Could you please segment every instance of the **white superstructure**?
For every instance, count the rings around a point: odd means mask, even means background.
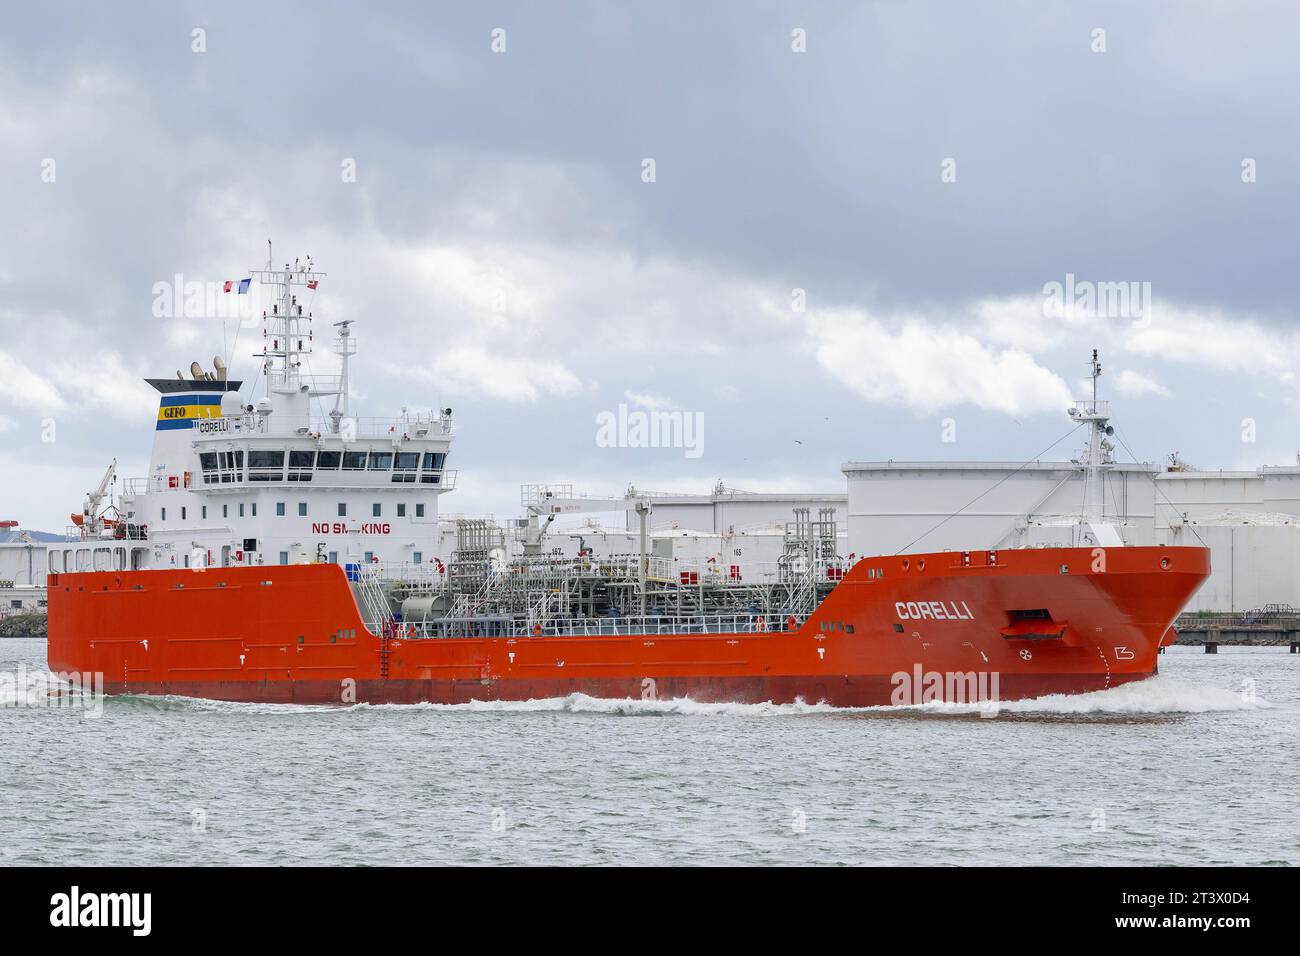
[[[238,393],[242,382],[225,380],[225,363],[217,358],[213,374],[192,363],[190,377],[147,380],[161,394],[149,475],[128,481],[112,506],[90,501],[72,542],[49,551],[49,571],[109,570],[295,563],[316,561],[382,563],[390,566],[433,563],[437,538],[439,497],[455,485],[455,473],[446,467],[452,436],[451,409],[422,413],[406,410],[392,419],[358,419],[348,413],[347,365],[357,346],[349,323],[337,323],[332,345],[341,369],[337,374],[310,374],[315,318],[303,298],[325,277],[308,260],[252,273],[255,280],[274,294],[262,317],[261,379],[247,400]]]

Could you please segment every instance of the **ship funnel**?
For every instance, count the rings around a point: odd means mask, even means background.
[[[204,380],[204,374],[202,368],[197,361],[193,361],[190,367],[191,377],[195,380]]]
[[[215,356],[213,359],[214,368],[216,373],[216,380],[223,381],[227,381],[227,368],[224,362],[220,356]]]

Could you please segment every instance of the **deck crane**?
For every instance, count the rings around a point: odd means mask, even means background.
[[[648,519],[652,506],[648,497],[637,495],[634,488],[629,488],[628,494],[621,498],[575,495],[571,484],[554,485],[523,485],[521,491],[521,502],[529,516],[524,538],[524,555],[540,554],[542,540],[551,523],[561,514],[598,513],[617,511],[635,512],[639,519],[639,551],[638,572],[640,599],[640,613],[643,619],[646,614],[646,595],[648,571]]]
[[[112,502],[111,489],[116,479],[116,470],[117,462],[115,457],[106,470],[103,477],[95,489],[87,493],[81,515],[71,515],[74,524],[79,527],[84,537],[98,537],[106,527],[106,513],[117,510]],[[115,523],[114,519],[107,520]],[[108,505],[103,504],[108,500]]]

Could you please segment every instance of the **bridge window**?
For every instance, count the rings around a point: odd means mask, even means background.
[[[254,450],[249,452],[248,460],[250,468],[273,468],[284,466],[284,451]]]
[[[416,471],[419,467],[420,457],[419,452],[401,452],[396,454],[393,474],[391,481],[396,482],[414,482],[416,478]]]
[[[221,483],[229,483],[241,481],[244,461],[243,450],[229,452],[218,452],[218,464]]]
[[[344,452],[342,466],[344,470],[364,470],[366,465],[367,452]]]
[[[312,481],[312,469],[315,462],[316,452],[312,450],[290,450],[289,455],[289,470],[287,475],[288,481]]]
[[[370,456],[369,465],[369,470],[379,470],[384,471],[389,470],[392,466],[394,455],[390,452],[371,452]]]
[[[248,453],[249,472],[248,477],[249,481],[283,481],[283,473],[285,454],[284,450],[253,450]]]
[[[421,483],[440,484],[442,470],[445,462],[446,453],[425,452],[423,463],[423,472],[420,478]]]
[[[321,451],[318,453],[316,466],[318,470],[338,470],[340,466],[342,457],[342,453],[337,451]]]

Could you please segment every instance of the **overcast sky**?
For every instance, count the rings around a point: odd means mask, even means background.
[[[460,488],[442,500],[444,512],[515,514],[521,482],[569,481],[590,492],[706,490],[718,479],[743,490],[843,490],[845,460],[1031,458],[1071,429],[1064,408],[1082,391],[1090,348],[1099,347],[1120,433],[1139,459],[1160,461],[1172,451],[1205,468],[1294,463],[1300,446],[1295,232],[1300,221],[1300,70],[1294,50],[1300,12],[1290,3],[952,3],[314,4],[196,3],[42,3],[9,10],[0,41],[0,517],[59,531],[115,455],[125,477],[145,475],[157,397],[143,382],[231,349],[233,322],[154,315],[155,283],[236,279],[263,265],[268,237],[280,261],[309,253],[328,275],[311,305],[320,323],[356,319],[355,411],[374,416],[452,405]],[[702,451],[599,447],[595,417],[624,405],[703,415]],[[1134,282],[1127,309],[1064,308],[1050,286]],[[233,377],[256,377],[247,331],[230,357]]]

